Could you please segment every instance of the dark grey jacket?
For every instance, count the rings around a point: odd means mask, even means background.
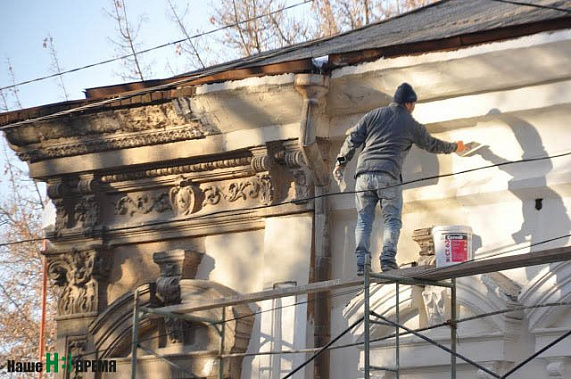
[[[351,160],[357,148],[364,144],[363,149],[359,156],[355,176],[364,172],[387,172],[397,180],[401,174],[403,162],[413,143],[423,149],[433,153],[453,153],[457,148],[457,144],[442,141],[431,136],[423,125],[417,122],[404,107],[392,102],[389,106],[375,109],[366,114],[353,128],[348,131],[348,135],[342,147],[338,157],[347,161]]]

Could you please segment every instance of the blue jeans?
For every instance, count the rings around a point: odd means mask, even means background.
[[[402,226],[401,216],[403,203],[402,198],[402,190],[401,181],[394,178],[387,173],[379,172],[371,172],[359,174],[356,180],[356,207],[358,214],[357,226],[355,230],[357,265],[362,267],[365,263],[365,258],[368,254],[370,260],[371,253],[370,248],[370,240],[373,224],[375,217],[375,206],[380,202],[382,213],[384,220],[383,243],[383,249],[380,258],[382,263],[394,263],[397,250],[397,246]]]

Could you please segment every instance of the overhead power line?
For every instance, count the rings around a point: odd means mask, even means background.
[[[429,176],[407,181],[393,185],[375,189],[378,190],[387,189],[404,186],[421,182],[437,179],[455,176],[492,168],[501,167],[507,165],[532,162],[555,159],[571,155],[571,150],[563,153],[547,156],[508,161],[449,173]],[[248,213],[254,211],[290,204],[297,204],[322,198],[366,192],[371,190],[333,192],[321,194],[293,200],[283,201],[278,203],[235,209],[229,209],[200,214],[201,215],[189,216],[176,221],[188,221],[230,213],[237,214],[240,212]],[[149,223],[148,226],[156,226],[171,223],[171,219]],[[129,225],[122,227],[114,230],[126,230],[141,227],[138,225]]]
[[[229,213],[238,214],[238,212],[248,213],[254,211],[276,207],[289,204],[298,204],[317,199],[342,195],[354,194],[366,191],[348,191],[344,192],[334,192],[302,198],[294,200],[290,200],[272,204],[256,206],[244,208],[221,210],[183,218],[175,220],[164,220],[150,223],[146,226],[157,226],[171,223],[174,221],[190,221]],[[466,174],[472,172],[514,164],[534,162],[544,160],[550,160],[571,155],[571,151],[548,156],[522,159],[521,160],[507,161],[491,165],[487,165],[455,172],[424,177],[376,189],[378,190],[409,185],[410,184],[453,176]],[[42,241],[46,238],[34,238],[30,239],[0,243],[0,247],[26,243]],[[130,225],[113,229],[115,230],[125,230],[139,228],[141,225]],[[552,241],[550,240],[539,243],[546,243]],[[506,253],[504,252],[495,254],[498,255]],[[562,237],[557,237],[557,239],[564,238]],[[515,250],[526,248],[522,247]]]
[[[238,22],[197,34],[178,40],[165,43],[129,54],[127,54],[117,57],[104,60],[83,66],[36,78],[12,84],[4,87],[0,87],[0,91],[10,89],[37,82],[80,71],[126,59],[140,54],[144,54],[152,51],[179,44],[189,40],[198,38],[241,25],[242,24],[266,17],[315,1],[313,0],[303,0],[305,1],[281,8],[275,11],[266,13],[261,15],[243,20]]]
[[[121,95],[95,102],[42,116],[27,119],[8,124],[0,127],[0,131],[5,130],[19,126],[31,124],[37,122],[45,121],[81,112],[100,107],[105,105],[158,91],[169,90],[176,87],[208,76],[243,67],[284,54],[301,49],[304,44],[298,44],[270,52],[243,58],[227,63],[213,67],[207,70],[203,70],[194,74],[189,74],[189,77],[172,82],[151,87]]]
[[[241,25],[242,24],[273,15],[296,7],[304,4],[313,2],[315,0],[303,0],[305,1],[281,8],[275,11],[264,14],[221,27],[204,32],[195,34],[185,38],[165,43],[133,53],[123,55],[118,57],[106,59],[101,61],[48,75],[15,83],[11,85],[0,87],[0,91],[14,88],[37,82],[80,71],[126,59],[139,54],[144,54],[152,51],[179,44],[189,40],[198,38]],[[571,13],[571,9],[568,9],[545,5],[506,0],[489,0],[491,1],[523,6],[560,11],[560,12]]]

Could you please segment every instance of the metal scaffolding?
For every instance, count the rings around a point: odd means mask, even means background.
[[[397,379],[400,379],[400,328],[404,329],[414,334],[416,333],[400,324],[400,284],[421,285],[427,285],[443,287],[451,289],[451,314],[449,322],[451,332],[450,336],[451,340],[451,347],[449,351],[451,354],[451,379],[456,379],[456,321],[457,317],[456,310],[456,280],[451,278],[450,282],[444,281],[435,281],[414,279],[387,274],[377,273],[372,273],[371,268],[370,259],[368,258],[365,264],[364,287],[364,379],[369,379],[372,371],[387,371],[395,373]],[[395,367],[384,367],[374,366],[370,364],[370,337],[371,323],[380,325],[391,326],[395,328]],[[395,322],[370,310],[370,290],[371,278],[394,281],[395,287]],[[416,335],[438,346],[438,343],[417,333]],[[376,318],[371,320],[371,315]]]
[[[365,276],[361,279],[342,280],[338,279],[229,297],[202,304],[182,304],[159,308],[140,307],[138,303],[138,291],[134,293],[131,366],[131,379],[137,378],[137,349],[140,348],[166,361],[192,378],[198,378],[184,368],[153,352],[139,345],[138,324],[143,316],[178,318],[193,322],[205,323],[214,327],[220,337],[218,357],[218,379],[224,379],[224,359],[230,356],[224,355],[225,331],[225,309],[230,306],[297,295],[327,292],[344,288],[363,287],[364,295],[364,317],[358,320],[324,346],[319,348],[287,352],[301,354],[314,353],[311,357],[283,378],[289,378],[331,347],[337,341],[362,321],[364,325],[364,379],[370,379],[372,371],[390,371],[400,378],[400,338],[403,333],[411,334],[445,351],[450,354],[450,378],[456,379],[457,357],[495,378],[506,378],[556,344],[571,335],[571,331],[567,332],[532,355],[501,376],[456,351],[456,330],[458,322],[457,309],[456,278],[542,264],[571,260],[571,247],[563,247],[544,251],[476,261],[440,268],[425,266],[403,269],[387,273],[370,273],[370,262],[366,263]],[[450,348],[402,324],[400,318],[400,296],[399,285],[431,285],[450,289],[450,318],[445,324],[450,327]],[[370,327],[376,324],[395,327],[395,365],[391,367],[377,367],[370,364]],[[370,286],[375,283],[396,286],[395,299],[395,317],[394,321],[371,310],[370,297]],[[192,316],[188,313],[217,308],[222,308],[222,315],[220,320]],[[244,356],[247,354],[232,354],[232,356]],[[563,302],[552,305],[569,305]],[[286,352],[271,352],[280,355]],[[261,355],[265,353],[258,353],[250,355]]]

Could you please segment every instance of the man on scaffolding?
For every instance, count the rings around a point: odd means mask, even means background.
[[[338,155],[333,173],[336,180],[342,180],[346,164],[353,158],[356,149],[364,145],[359,157],[355,174],[356,181],[355,190],[356,207],[358,214],[357,224],[355,230],[357,265],[357,275],[364,275],[366,259],[371,257],[370,246],[370,238],[375,215],[375,206],[379,201],[384,219],[383,248],[380,256],[381,270],[387,271],[399,268],[396,262],[397,245],[402,225],[401,217],[402,209],[402,168],[403,162],[413,143],[419,147],[432,153],[464,153],[465,147],[462,141],[452,143],[439,140],[431,136],[423,125],[417,122],[412,116],[418,97],[410,84],[404,82],[397,89],[394,95],[394,102],[387,106],[375,109],[364,115],[356,125],[350,129]]]

